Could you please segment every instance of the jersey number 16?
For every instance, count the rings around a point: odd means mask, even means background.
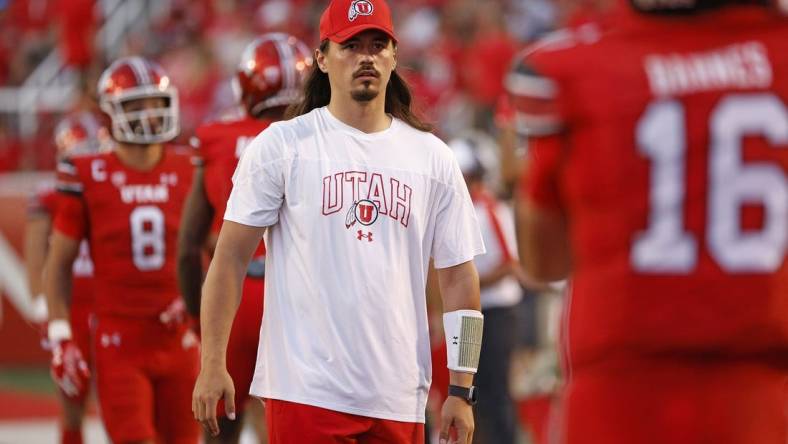
[[[710,136],[706,225],[706,242],[710,255],[725,271],[733,273],[770,273],[779,268],[783,262],[788,244],[788,177],[779,165],[767,162],[742,162],[742,139],[746,136],[761,136],[774,147],[788,148],[788,110],[783,102],[772,93],[757,94],[734,94],[724,97],[711,112],[709,123]],[[684,106],[676,100],[663,100],[649,105],[639,122],[636,134],[639,151],[651,160],[650,185],[650,211],[648,227],[636,236],[631,251],[631,262],[635,270],[644,273],[670,273],[685,274],[694,271],[698,258],[698,239],[684,228],[686,129]],[[764,209],[764,224],[759,230],[743,230],[739,221],[740,208],[746,203],[760,203]]]

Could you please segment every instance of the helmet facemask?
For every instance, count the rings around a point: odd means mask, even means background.
[[[173,140],[180,132],[179,117],[179,106],[177,92],[174,88],[169,87],[161,89],[155,86],[147,85],[125,90],[109,97],[103,98],[100,105],[103,111],[111,117],[112,123],[112,135],[116,141],[125,143],[147,145],[167,142]],[[151,98],[162,98],[165,105],[158,107],[143,107],[138,110],[127,111],[129,102]]]
[[[269,109],[284,106],[288,106],[299,102],[303,96],[302,91],[297,89],[282,89],[274,95],[249,107],[249,111],[252,116],[257,116]]]

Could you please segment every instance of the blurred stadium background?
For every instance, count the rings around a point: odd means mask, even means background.
[[[36,311],[26,283],[21,255],[27,197],[41,181],[51,180],[55,151],[51,132],[61,116],[74,110],[95,109],[95,85],[100,72],[115,58],[136,53],[159,61],[174,81],[181,98],[182,130],[180,141],[186,142],[198,124],[235,106],[230,80],[243,47],[261,32],[286,31],[316,46],[317,21],[328,0],[0,0],[0,245],[0,395],[0,443],[55,443],[57,406],[48,372],[49,355],[40,348],[38,334],[27,321]],[[444,141],[474,130],[474,137],[492,144],[493,161],[501,165],[501,150],[517,148],[514,124],[502,98],[504,76],[514,55],[527,44],[568,20],[581,0],[395,0],[391,2],[400,41],[399,69],[413,86],[419,109],[435,124]],[[520,404],[524,443],[541,434],[544,407],[557,377],[553,330],[560,303],[555,295],[535,293],[523,299],[522,346],[517,355],[512,388]],[[86,429],[88,443],[106,442],[94,410]],[[491,177],[495,187],[506,195],[506,172],[494,171]],[[586,7],[597,3],[587,0]]]

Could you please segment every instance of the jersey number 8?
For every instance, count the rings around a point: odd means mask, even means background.
[[[162,268],[165,261],[165,241],[164,237],[165,231],[164,216],[160,208],[153,206],[138,206],[130,214],[132,256],[134,265],[141,271],[154,271]]]

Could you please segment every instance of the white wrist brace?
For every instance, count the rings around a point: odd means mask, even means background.
[[[483,324],[483,316],[481,312],[474,310],[458,310],[443,314],[444,331],[446,340],[448,368],[454,371],[474,374],[477,372],[482,338]]]
[[[64,319],[57,319],[49,322],[48,327],[48,338],[51,343],[56,344],[63,341],[72,339],[72,333],[69,322]]]

